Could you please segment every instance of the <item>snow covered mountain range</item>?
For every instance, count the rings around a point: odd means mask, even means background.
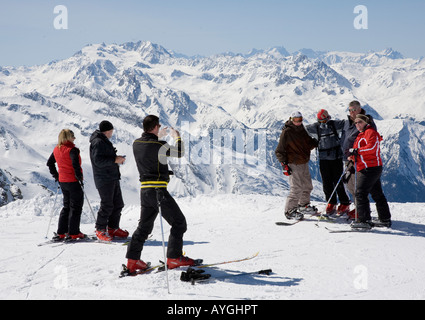
[[[0,67],[0,148],[1,152],[0,173],[0,206],[20,198],[29,198],[55,188],[45,163],[55,145],[59,131],[64,128],[71,128],[77,136],[76,144],[81,149],[87,193],[96,198],[89,157],[89,137],[103,119],[109,119],[116,128],[113,141],[119,153],[127,155],[127,163],[121,167],[123,188],[127,196],[126,202],[138,203],[138,174],[132,155],[132,142],[141,135],[141,120],[148,114],[159,114],[163,125],[172,126],[180,130],[187,145],[186,158],[171,163],[175,176],[169,186],[175,195],[195,195],[203,193],[269,194],[278,195],[286,193],[288,185],[274,154],[282,126],[293,111],[300,110],[308,123],[313,123],[318,110],[325,107],[335,120],[347,117],[348,102],[358,99],[367,111],[374,116],[380,133],[384,136],[383,148],[384,168],[383,185],[390,202],[425,202],[425,102],[422,98],[425,93],[425,59],[416,60],[404,58],[401,54],[390,49],[366,54],[339,52],[317,52],[306,49],[291,54],[281,47],[264,50],[253,50],[246,55],[229,53],[206,57],[189,57],[173,52],[153,43],[140,41],[136,43],[88,45],[68,59],[31,67]],[[311,168],[315,182],[314,199],[323,199],[315,152],[312,152]]]

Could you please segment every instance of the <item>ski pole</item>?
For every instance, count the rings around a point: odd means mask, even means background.
[[[357,153],[355,156],[355,193],[354,197],[355,207],[355,220],[357,223],[358,219],[357,202],[357,196],[356,198],[357,190]]]
[[[57,182],[57,188],[56,192],[53,206],[51,211],[50,218],[46,234],[45,238],[47,239],[51,224],[54,213],[54,210],[56,205],[57,197],[59,192],[60,186],[59,182]]]
[[[339,185],[343,177],[346,173],[348,169],[349,166],[347,165],[341,176],[338,181],[335,188],[334,189],[326,204],[326,208],[327,207],[331,200]],[[322,211],[318,219],[316,226],[318,226],[319,223],[323,216],[323,211]]]
[[[168,269],[166,257],[165,244],[164,235],[162,214],[161,203],[163,196],[162,191],[158,188],[156,188],[157,198],[158,211],[160,216],[160,222],[162,238],[162,242],[164,261],[166,263],[164,263],[166,275],[166,279],[168,294],[170,294],[169,280],[168,275]]]
[[[93,210],[84,189],[84,186],[82,181],[80,181],[80,184],[85,198],[91,212],[94,220],[94,222],[96,222],[96,218]]]

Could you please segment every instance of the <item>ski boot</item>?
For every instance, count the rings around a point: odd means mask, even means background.
[[[167,258],[167,267],[168,269],[172,269],[184,266],[193,266],[198,264],[196,260],[190,258],[182,255],[178,258],[173,259],[171,258]]]
[[[114,238],[114,237],[122,239],[127,239],[129,235],[129,232],[127,230],[123,230],[119,228],[113,229],[108,227],[108,233],[110,237]]]
[[[107,230],[96,230],[96,237],[101,241],[110,242],[112,241],[112,237],[105,231]]]
[[[69,235],[67,238],[67,240],[75,240],[87,238],[87,235],[80,232],[81,233],[79,233],[75,235]]]
[[[307,205],[299,206],[299,208],[298,209],[300,213],[304,214],[303,215],[307,214],[312,215],[317,215],[318,211],[318,209],[316,207],[309,204],[305,204]]]
[[[290,220],[292,219],[297,220],[303,220],[304,216],[298,209],[299,208],[294,208],[286,212],[285,213],[285,217]]]
[[[336,213],[337,213],[336,206],[337,205],[329,203],[326,208],[325,212],[326,216],[332,215]]]
[[[337,210],[337,216],[342,216],[346,214],[348,215],[348,214],[350,210],[349,211],[350,204],[346,205],[342,204],[340,204]]]
[[[363,221],[365,222],[357,221],[353,221],[350,226],[352,229],[363,230],[368,230],[372,229],[373,225],[374,224],[370,221]]]

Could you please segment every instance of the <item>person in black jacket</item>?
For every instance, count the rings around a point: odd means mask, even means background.
[[[334,214],[341,215],[348,214],[350,205],[350,200],[340,179],[344,171],[343,158],[343,154],[340,142],[340,134],[344,125],[344,120],[332,120],[327,110],[321,109],[317,114],[317,122],[306,126],[308,133],[318,140],[319,144],[318,146],[319,166],[322,179],[323,189],[328,204],[325,210],[328,215]],[[337,209],[337,194],[339,199],[340,204]]]
[[[149,115],[144,119],[143,124],[144,131],[141,137],[133,142],[133,151],[140,177],[141,187],[141,214],[138,226],[131,238],[127,251],[126,258],[128,259],[127,267],[130,272],[146,269],[148,265],[140,259],[144,244],[148,236],[152,232],[155,220],[159,212],[157,195],[161,196],[161,212],[163,217],[171,226],[168,242],[167,255],[167,265],[169,269],[175,268],[181,266],[189,266],[194,264],[194,260],[182,255],[183,246],[183,235],[186,231],[187,227],[186,220],[178,205],[167,190],[167,186],[170,179],[170,173],[167,162],[167,157],[175,157],[179,158],[184,156],[184,146],[178,131],[170,127],[170,133],[175,141],[175,145],[171,146],[165,141],[158,140],[167,134],[167,128],[160,129],[159,118],[154,115]]]
[[[119,228],[121,213],[124,206],[120,184],[120,177],[119,164],[124,164],[125,160],[125,156],[117,156],[117,152],[109,139],[113,136],[114,127],[110,122],[105,120],[100,123],[99,128],[90,136],[90,157],[92,165],[95,184],[100,196],[101,201],[96,223],[96,235],[100,241],[111,241],[114,237],[127,238],[129,233]]]
[[[365,115],[368,119],[368,123],[370,124],[373,129],[378,130],[372,116],[367,114],[365,110],[361,106],[360,102],[356,100],[349,102],[349,114],[346,120],[345,119],[341,139],[341,145],[343,153],[343,159],[345,163],[346,169],[346,175],[344,178],[344,182],[347,187],[347,189],[354,199],[356,192],[355,188],[356,184],[355,179],[355,173],[354,162],[347,160],[351,155],[349,151],[352,147],[360,131],[356,128],[355,122],[356,116],[359,114]],[[348,216],[354,220],[355,214],[355,208],[348,213]]]

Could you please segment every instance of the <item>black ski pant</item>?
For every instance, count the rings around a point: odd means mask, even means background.
[[[100,208],[98,212],[96,224],[96,230],[106,230],[107,227],[114,229],[119,228],[119,225],[121,216],[121,212],[124,206],[120,184],[119,179],[114,181],[108,182],[102,185],[98,190],[101,201],[100,204]]]
[[[371,220],[371,212],[370,207],[369,194],[376,203],[376,207],[379,219],[382,221],[390,220],[391,216],[387,200],[383,192],[380,178],[383,170],[382,166],[377,167],[372,167],[361,170],[357,174],[356,206],[357,208],[358,220],[361,222],[365,222]]]
[[[320,171],[322,179],[323,189],[327,201],[331,204],[335,205],[338,203],[337,199],[337,195],[341,204],[345,205],[349,205],[350,201],[349,197],[346,192],[342,179],[331,199],[332,192],[336,189],[335,188],[344,171],[344,167],[342,159],[337,159],[335,160],[320,160]]]
[[[80,223],[82,211],[84,200],[84,196],[82,188],[79,182],[61,182],[60,185],[63,195],[63,207],[60,213],[59,218],[57,234],[63,234],[76,235],[80,233]]]
[[[141,213],[139,223],[137,228],[133,234],[127,250],[126,258],[129,259],[139,260],[142,252],[145,241],[152,232],[155,220],[159,212],[157,197],[157,189],[151,188],[141,188]],[[182,255],[183,247],[183,235],[187,229],[187,224],[184,216],[178,205],[169,193],[164,187],[159,190],[162,194],[161,207],[162,218],[163,217],[171,227],[170,234],[168,239],[167,258],[178,258]]]

